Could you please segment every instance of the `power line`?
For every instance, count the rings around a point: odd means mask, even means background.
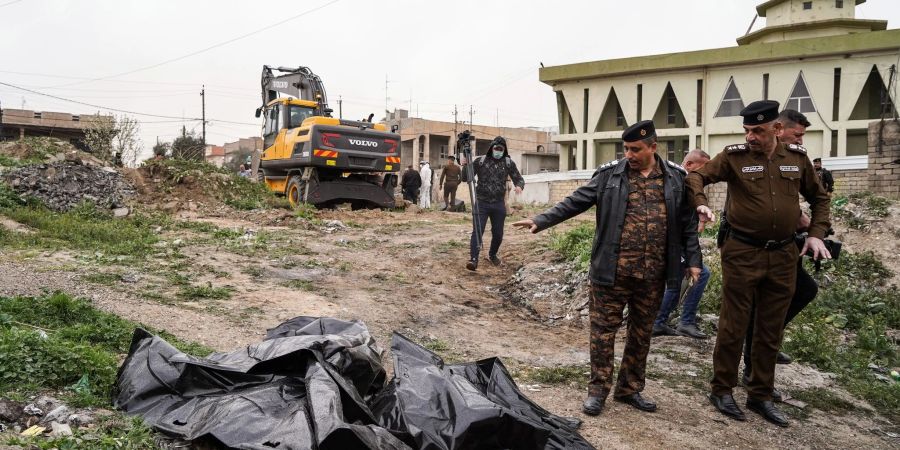
[[[3,85],[38,95],[77,104],[106,110],[119,112],[136,115],[169,119],[184,119],[174,116],[161,115],[146,113],[144,113],[108,107],[69,99],[57,96],[36,91],[22,87],[3,82],[0,82],[0,85]],[[191,119],[192,120],[202,120],[198,118]]]
[[[190,118],[139,112],[88,103],[70,99],[29,89],[0,81],[0,85],[11,87],[23,91],[50,98],[100,109],[141,116],[153,117],[167,119],[176,119],[179,121],[201,121],[204,119],[198,118]],[[252,123],[214,119],[207,119],[207,122],[216,122],[243,125],[259,125],[255,123]]]
[[[0,8],[7,6],[23,1],[24,0],[15,0],[2,4],[0,4]]]
[[[55,86],[56,87],[61,87],[103,80],[110,78],[115,78],[154,68],[200,54],[208,51],[246,38],[278,26],[301,17],[312,13],[336,3],[341,0],[333,0],[325,4],[308,10],[278,22],[271,24],[250,32],[214,45],[177,57],[173,58],[154,64],[142,67],[117,74],[101,77],[91,79],[63,85]]]

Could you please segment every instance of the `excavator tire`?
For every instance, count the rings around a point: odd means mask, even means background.
[[[293,208],[297,208],[302,203],[306,203],[306,182],[299,176],[294,175],[289,180],[286,189],[286,196],[290,204]]]

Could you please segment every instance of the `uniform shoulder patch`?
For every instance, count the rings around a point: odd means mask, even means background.
[[[733,144],[735,145],[730,145],[725,147],[724,150],[725,152],[729,153],[745,151],[749,150],[749,148],[747,144]]]
[[[606,170],[610,168],[615,167],[619,162],[619,160],[613,160],[599,166],[596,170],[599,172],[600,171]]]
[[[786,146],[788,150],[791,150],[799,153],[806,154],[807,150],[803,146],[795,144],[787,144]]]
[[[666,159],[666,163],[671,167],[678,170],[684,174],[687,174],[687,171],[680,165],[671,161],[667,160]]]

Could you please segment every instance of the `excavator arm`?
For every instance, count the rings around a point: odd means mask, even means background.
[[[280,93],[298,99],[314,101],[318,103],[316,115],[330,117],[333,110],[328,107],[325,87],[320,77],[312,72],[308,67],[299,67],[295,68],[263,66],[263,70],[261,78],[262,104],[263,109],[270,102],[278,98]]]

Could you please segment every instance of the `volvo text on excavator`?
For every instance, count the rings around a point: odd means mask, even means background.
[[[305,202],[320,207],[329,207],[348,202],[353,209],[368,208],[391,208],[395,206],[394,193],[400,168],[399,135],[382,124],[372,124],[372,114],[367,120],[351,121],[332,117],[323,83],[320,78],[306,67],[290,68],[264,66],[261,79],[263,105],[256,112],[256,117],[263,117],[263,148],[258,176],[274,192],[286,195],[293,207]]]

